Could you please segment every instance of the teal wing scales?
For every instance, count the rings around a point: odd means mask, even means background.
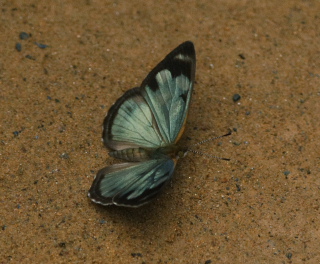
[[[163,139],[156,125],[151,109],[142,96],[140,88],[135,88],[128,91],[121,97],[117,101],[110,109],[104,123],[103,139],[106,146],[114,150],[119,150],[129,148],[136,148],[142,146],[148,148],[156,148],[166,144]]]
[[[195,51],[192,42],[187,41],[180,45],[166,56],[145,78],[140,87],[129,90],[121,97],[116,102],[110,109],[104,121],[103,137],[104,145],[113,150],[120,150],[142,148],[152,152],[160,148],[173,145],[178,141],[183,131],[187,116],[194,83],[196,62]],[[147,203],[157,194],[171,177],[175,166],[175,161],[168,156],[163,155],[157,159],[152,155],[150,160],[118,164],[107,167],[99,171],[89,191],[88,195],[94,202],[105,205],[111,204],[136,207]]]
[[[142,147],[149,148],[157,148],[175,143],[184,124],[186,119],[193,90],[196,63],[194,45],[190,42],[185,42],[170,53],[151,71],[142,83],[140,87],[129,90],[121,97],[116,102],[110,109],[105,119],[104,124],[103,140],[106,146],[112,149],[118,150],[128,148]]]
[[[137,207],[149,202],[162,188],[171,177],[173,173],[175,165],[174,161],[171,159],[159,159],[157,160],[150,160],[142,162],[117,164],[101,169],[98,173],[89,191],[88,196],[95,202],[104,205],[108,205],[113,204],[122,206]]]
[[[173,51],[152,71],[149,74],[142,83],[142,94],[149,106],[153,114],[162,137],[169,143],[175,143],[186,119],[192,94],[195,76],[195,72],[196,62],[194,46],[191,42],[185,42],[179,46]]]

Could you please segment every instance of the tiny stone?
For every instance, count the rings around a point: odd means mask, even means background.
[[[65,242],[61,242],[57,245],[59,245],[59,247],[64,248],[66,247],[66,243]]]
[[[35,60],[35,57],[32,56],[28,54],[29,55],[24,56],[27,58],[31,60]]]
[[[288,176],[290,173],[290,171],[285,171],[283,172],[285,176]]]
[[[238,94],[234,94],[233,97],[233,101],[236,102],[240,100],[241,98],[242,97]]]
[[[18,52],[21,52],[22,48],[22,47],[21,43],[17,42],[19,43],[16,43],[15,47]]]
[[[20,39],[23,40],[27,39],[31,36],[29,34],[25,32],[21,32],[19,35]]]

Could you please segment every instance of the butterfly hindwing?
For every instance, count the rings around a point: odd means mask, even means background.
[[[114,204],[116,205],[136,207],[140,206],[150,201],[160,190],[163,186],[171,177],[174,170],[175,164],[173,159],[165,159],[151,160],[140,162],[117,164],[101,169],[98,173],[89,191],[89,197],[95,202],[104,205]]]

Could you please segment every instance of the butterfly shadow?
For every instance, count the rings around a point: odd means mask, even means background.
[[[170,199],[163,199],[164,194],[170,190],[170,186],[165,186],[165,190],[160,194],[151,202],[140,207],[136,208],[113,206],[114,205],[107,206],[103,206],[96,204],[90,204],[95,207],[102,221],[111,222],[117,226],[121,225],[121,230],[131,237],[138,236],[147,238],[159,232],[166,232],[166,226],[170,227],[167,223],[169,218],[175,218],[173,211],[169,208],[171,203]]]

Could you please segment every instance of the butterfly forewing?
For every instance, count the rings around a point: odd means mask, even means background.
[[[112,149],[123,149],[129,147],[149,147],[154,148],[164,146],[176,142],[180,131],[182,128],[186,118],[192,93],[195,74],[195,51],[192,42],[185,42],[170,53],[151,71],[142,83],[140,88],[135,88],[128,91],[121,97],[117,101],[110,109],[104,123],[103,139],[106,146]]]
[[[165,57],[147,76],[140,87],[129,90],[121,97],[116,102],[110,109],[104,121],[103,140],[106,146],[112,150],[123,151],[134,148],[145,148],[147,152],[164,153],[160,155],[150,155],[150,159],[140,161],[109,166],[99,171],[91,187],[88,195],[93,201],[104,205],[112,204],[137,207],[150,201],[170,178],[174,171],[175,159],[172,155],[167,156],[167,151],[157,151],[163,149],[170,150],[172,145],[178,141],[182,134],[186,120],[193,89],[196,63],[195,52],[192,42],[187,41],[180,45]]]
[[[151,71],[142,84],[142,93],[153,113],[161,133],[167,142],[172,143],[176,142],[179,134],[183,126],[188,113],[189,105],[192,93],[195,74],[195,52],[193,44],[190,42],[185,42],[179,46],[166,57],[163,61],[159,63],[155,69]]]
[[[110,109],[104,122],[103,139],[106,146],[114,150],[120,150],[128,148],[134,148],[142,146],[149,148],[156,148],[165,145],[165,143],[155,123],[155,119],[149,106],[141,94],[141,88],[135,88],[128,91],[121,97],[117,101]]]

